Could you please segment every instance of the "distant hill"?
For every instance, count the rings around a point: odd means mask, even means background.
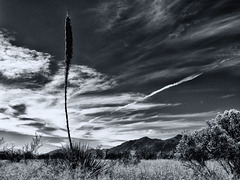
[[[102,149],[104,150],[96,149],[90,149],[91,153],[93,153],[99,157],[104,157],[107,159],[119,159],[128,156],[131,150],[135,150],[137,155],[141,158],[146,159],[165,158],[169,158],[171,155],[172,151],[174,151],[182,136],[182,135],[179,134],[172,138],[164,140],[158,139],[153,139],[146,137],[141,138],[139,139],[127,141],[123,143],[122,144],[109,149]],[[58,158],[64,155],[60,149],[56,149],[58,150],[55,150],[45,154],[39,155],[39,158],[44,159],[49,157],[54,158]]]
[[[139,139],[127,141],[123,143],[122,144],[107,150],[107,154],[106,158],[114,159],[123,157],[124,156],[128,154],[131,150],[135,150],[138,155],[142,158],[147,159],[153,159],[158,157],[167,158],[176,147],[180,140],[182,136],[180,134],[172,138],[164,140],[158,139],[153,139],[146,137],[141,138]]]

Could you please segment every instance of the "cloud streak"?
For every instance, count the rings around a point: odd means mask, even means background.
[[[192,75],[185,78],[175,83],[171,84],[168,85],[163,87],[163,88],[157,90],[147,95],[139,100],[132,103],[130,103],[124,106],[118,108],[114,111],[118,111],[120,110],[129,107],[127,106],[131,106],[137,103],[145,100],[163,91],[173,87],[177,86],[181,84],[192,80],[202,75],[204,73],[200,73],[198,74]]]

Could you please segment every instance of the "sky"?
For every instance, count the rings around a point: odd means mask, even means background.
[[[0,136],[5,138],[5,147],[14,144],[17,148],[31,141],[35,133],[43,135],[43,145],[39,152],[47,152],[67,144],[67,136],[64,109],[64,26],[66,11],[70,11],[73,31],[73,44],[74,53],[69,75],[68,104],[71,134],[74,139],[88,143],[92,146],[101,145],[106,148],[118,145],[125,141],[140,138],[145,136],[162,139],[170,138],[186,130],[192,131],[206,126],[205,121],[212,119],[218,114],[230,109],[239,109],[240,87],[239,80],[240,70],[240,3],[236,0],[209,1],[203,0],[175,0],[171,1],[163,0],[99,0],[83,1],[51,0],[46,1],[32,0],[0,0]]]

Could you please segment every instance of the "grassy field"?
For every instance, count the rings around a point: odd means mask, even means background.
[[[2,161],[0,164],[0,179],[3,180],[69,180],[75,179],[84,180],[92,179],[107,180],[189,180],[200,180],[204,179],[219,180],[228,180],[232,179],[230,175],[228,175],[218,163],[214,162],[208,162],[208,172],[202,169],[198,171],[194,171],[190,168],[185,166],[180,162],[175,160],[143,160],[137,165],[125,165],[117,161],[107,161],[107,171],[97,177],[90,177],[90,174],[87,172],[83,172],[79,169],[72,170],[58,162],[51,162],[47,163],[41,160],[30,160],[26,162],[13,163],[6,161]]]

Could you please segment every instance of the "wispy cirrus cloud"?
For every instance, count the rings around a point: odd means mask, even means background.
[[[60,128],[65,128],[64,115],[63,106],[64,108],[64,99],[62,98],[64,81],[64,74],[56,73],[51,82],[48,83],[40,88],[36,89],[20,89],[7,85],[2,85],[0,92],[1,96],[1,100],[5,105],[1,108],[4,110],[3,113],[10,118],[14,116],[21,118],[36,119],[36,120],[40,119],[44,120],[46,124],[51,124]],[[79,72],[84,74],[88,77],[81,78],[77,72],[73,70],[80,69],[84,69],[85,67],[74,65],[70,74],[69,101],[70,113],[73,119],[77,119],[81,115],[81,111],[79,106],[75,106],[77,101],[81,101],[81,97],[77,98],[81,93],[90,92],[86,89],[90,88],[92,92],[94,92],[108,89],[114,84],[112,80],[106,81],[106,76],[96,72],[92,69],[88,68],[85,72]],[[71,99],[73,99],[73,106],[71,103]],[[89,81],[86,80],[89,79]],[[81,89],[81,91],[78,90]]]
[[[148,99],[156,94],[185,82],[190,81],[198,77],[199,75],[190,76],[176,83],[164,87],[149,94],[129,92],[123,93],[114,92],[99,94],[101,92],[112,89],[117,88],[117,83],[113,78],[98,72],[95,70],[86,66],[72,65],[69,76],[69,113],[72,133],[74,138],[83,138],[89,141],[97,141],[106,145],[113,145],[120,141],[136,138],[142,133],[151,137],[156,137],[156,133],[160,133],[162,129],[162,135],[167,137],[170,129],[178,129],[193,125],[188,123],[176,123],[175,120],[171,120],[167,123],[174,124],[169,130],[166,123],[158,117],[149,115],[149,110],[155,109],[156,111],[163,108],[181,106],[181,103],[159,103],[148,101]],[[46,137],[58,137],[63,144],[65,141],[65,136],[66,132],[65,128],[63,91],[64,83],[64,66],[60,64],[59,69],[53,76],[48,77],[49,82],[42,85],[35,89],[28,88],[24,86],[20,89],[13,85],[9,84],[1,84],[1,88],[0,92],[2,104],[0,116],[2,122],[1,131],[12,132],[16,132],[28,135],[32,135],[35,131],[41,133]],[[19,78],[24,78],[42,72],[45,74],[49,72],[49,66],[45,66],[50,62],[50,56],[46,59],[44,53],[39,53],[34,51],[13,46],[8,41],[7,45],[12,50],[12,54],[7,53],[4,57],[6,61],[14,61],[13,55],[14,50],[23,52],[18,54],[19,66],[23,67],[27,64],[31,66],[38,59],[37,65],[30,68],[16,68],[9,75],[3,70],[1,71],[3,75],[10,79]],[[13,69],[13,66],[6,64],[4,67],[6,71]],[[34,53],[38,54],[36,60]],[[104,141],[99,140],[104,138]]]
[[[50,62],[53,57],[48,54],[39,52],[25,48],[12,45],[9,38],[0,33],[0,53],[1,57],[0,62],[0,74],[6,79],[13,83],[10,83],[5,81],[0,84],[0,99],[1,103],[0,108],[0,112],[1,130],[10,133],[15,132],[27,135],[33,135],[35,131],[41,133],[46,137],[60,137],[63,141],[65,136],[64,101],[63,97],[64,91],[64,65],[59,64],[59,68],[55,74],[52,74],[50,68]],[[72,65],[69,77],[69,110],[72,121],[73,133],[75,128],[73,127],[78,127],[78,120],[86,117],[80,112],[79,106],[74,106],[74,103],[81,100],[80,95],[86,93],[103,91],[114,87],[116,83],[113,79],[86,66]],[[49,81],[33,88],[28,86],[29,79],[33,79],[36,84],[39,84],[38,79],[34,79],[36,75],[45,76]],[[22,81],[20,89],[16,84]],[[73,134],[74,137],[82,137],[77,134]],[[71,99],[73,103],[71,106]]]
[[[145,96],[141,99],[132,103],[126,105],[118,108],[115,110],[117,111],[121,109],[125,108],[129,106],[131,106],[141,101],[143,101],[163,91],[173,87],[192,80],[200,76],[201,75],[203,74],[201,72],[200,74],[192,75],[185,78],[175,83],[171,84],[168,85],[163,87],[163,88],[157,90]]]
[[[228,94],[220,97],[220,98],[224,99],[234,97],[236,95],[234,94]]]
[[[194,38],[194,40],[198,40],[200,39],[207,38],[215,36],[225,36],[229,35],[238,34],[238,30],[240,26],[240,24],[238,20],[240,16],[238,15],[240,14],[234,14],[231,16],[227,16],[219,18],[218,17],[209,21],[208,23],[201,25],[198,26],[189,31],[188,37],[186,37],[187,39],[192,38]]]
[[[0,72],[5,78],[10,79],[22,78],[24,75],[24,78],[30,78],[36,74],[37,73],[41,74],[42,76],[46,76],[50,73],[49,66],[50,61],[52,57],[52,56],[46,53],[38,52],[37,51],[22,47],[18,47],[11,44],[11,42],[12,38],[5,37],[1,31],[0,34],[0,61],[1,65],[0,68]]]
[[[103,74],[98,72],[90,67],[77,65],[72,65],[70,70],[69,77],[69,93],[70,95],[75,97],[76,96],[87,92],[91,92],[102,91],[113,88],[116,84],[115,80]],[[50,82],[44,87],[46,91],[55,91],[62,90],[64,86],[64,80],[65,70],[64,65],[60,65],[60,68],[56,74],[51,78],[51,82]]]

